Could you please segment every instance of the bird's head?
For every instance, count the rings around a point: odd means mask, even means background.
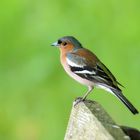
[[[57,39],[59,40],[51,45],[54,46],[61,48],[60,49],[60,50],[68,52],[71,51],[81,48],[82,48],[82,46],[80,42],[75,38],[72,36],[67,36],[63,37],[59,39]]]

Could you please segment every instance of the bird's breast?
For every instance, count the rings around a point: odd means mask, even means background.
[[[72,72],[69,65],[68,64],[66,58],[66,54],[61,54],[60,58],[61,62],[62,65],[67,74],[75,80],[84,85],[88,86],[92,86],[95,84],[93,82],[83,78]]]

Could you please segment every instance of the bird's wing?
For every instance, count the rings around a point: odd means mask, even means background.
[[[123,87],[125,87],[123,85],[119,83],[115,77],[107,67],[101,62],[100,62],[96,65],[99,65],[100,69],[101,67],[103,71],[106,72],[107,75],[111,78],[115,85],[117,85],[117,84]]]
[[[84,49],[84,51],[81,50],[81,53],[80,50],[74,53],[69,53],[67,54],[67,58],[66,60],[72,72],[79,76],[83,78],[97,83],[100,84],[106,85],[110,87],[117,88],[119,87],[117,85],[118,83],[116,79],[113,75],[102,62],[100,62],[98,58],[91,52],[88,50]]]

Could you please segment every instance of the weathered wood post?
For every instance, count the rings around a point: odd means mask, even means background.
[[[121,129],[113,120],[108,114],[102,107],[100,104],[94,101],[88,100],[86,100],[86,101],[78,103],[76,106],[73,105],[69,120],[64,140],[130,140],[129,136],[125,135],[123,131]]]

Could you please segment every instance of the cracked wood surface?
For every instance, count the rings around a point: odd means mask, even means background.
[[[130,138],[126,135],[124,133],[121,129],[113,120],[108,114],[102,107],[100,104],[94,101],[88,100],[83,101],[85,102],[81,102],[74,106],[75,102],[73,104],[69,120],[65,136],[64,140],[130,140]]]

